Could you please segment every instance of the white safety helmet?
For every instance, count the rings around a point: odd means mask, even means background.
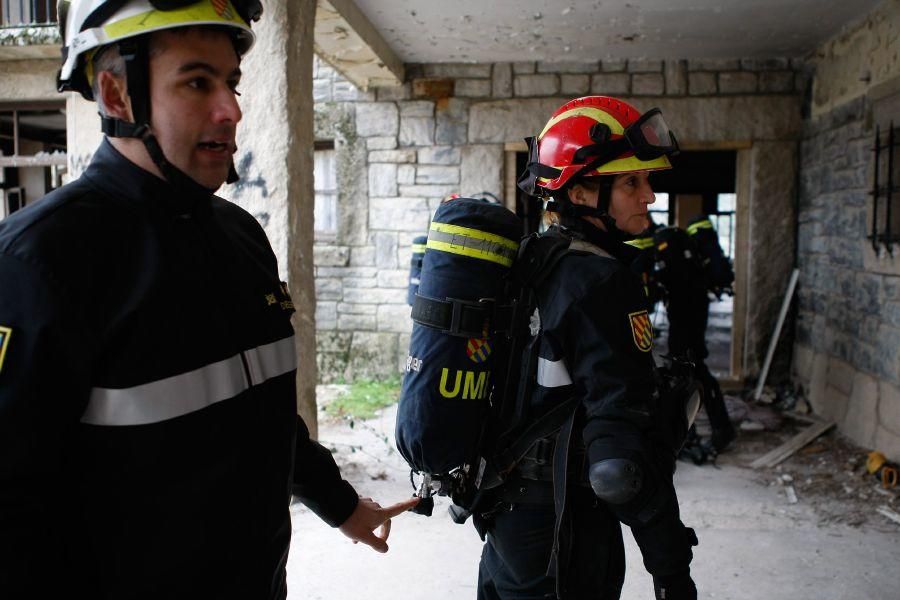
[[[262,6],[259,0],[58,0],[57,7],[59,25],[63,42],[62,55],[63,61],[58,77],[58,91],[78,91],[87,99],[92,99],[92,69],[90,57],[97,48],[153,32],[187,26],[219,26],[232,28],[237,54],[242,55],[249,50],[256,39],[249,24],[261,16]]]

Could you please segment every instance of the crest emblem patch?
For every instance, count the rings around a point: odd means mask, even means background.
[[[650,321],[648,313],[645,309],[628,315],[634,342],[638,349],[643,352],[649,352],[652,347],[652,325]]]
[[[466,352],[469,359],[476,363],[483,363],[490,355],[492,350],[490,344],[486,338],[470,338],[467,342]]]
[[[0,372],[2,372],[6,352],[12,332],[11,328],[0,326]]]

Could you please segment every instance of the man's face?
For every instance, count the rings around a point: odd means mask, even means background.
[[[235,138],[236,126],[242,115],[236,99],[236,88],[240,78],[239,60],[227,34],[212,30],[191,30],[183,33],[162,32],[154,34],[149,61],[151,112],[151,125],[164,154],[170,162],[198,183],[210,189],[216,189],[222,185],[228,174],[232,155],[236,150]]]

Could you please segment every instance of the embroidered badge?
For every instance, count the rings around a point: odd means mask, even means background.
[[[469,359],[476,363],[481,363],[487,360],[491,353],[491,347],[487,339],[469,338],[467,344],[466,351]]]
[[[227,0],[211,0],[211,4],[218,15],[226,19],[235,19],[231,9],[230,2]]]
[[[645,310],[628,314],[634,341],[638,349],[644,352],[650,351],[652,347],[652,326],[647,311]]]
[[[0,372],[2,372],[5,357],[7,348],[11,337],[12,330],[7,327],[0,326]]]

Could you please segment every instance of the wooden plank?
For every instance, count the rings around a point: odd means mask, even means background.
[[[876,509],[879,513],[891,520],[899,524],[900,524],[900,515],[884,505],[883,505]]]
[[[774,467],[788,458],[800,449],[836,425],[834,421],[828,421],[812,425],[796,434],[793,438],[754,461],[750,466],[754,468]]]

